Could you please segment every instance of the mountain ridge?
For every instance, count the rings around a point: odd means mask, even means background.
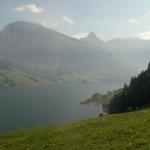
[[[106,80],[115,80],[115,78],[122,81],[126,80],[131,76],[131,72],[133,73],[135,69],[131,67],[127,69],[126,67],[122,68],[123,62],[119,61],[111,55],[113,54],[103,47],[98,47],[88,43],[70,37],[53,30],[49,29],[33,23],[25,22],[16,22],[4,27],[0,33],[0,56],[1,56],[9,60],[15,65],[16,65],[26,72],[46,78],[53,81],[62,80],[66,80],[68,75],[73,79],[69,80],[83,80],[89,81],[91,77],[88,75],[93,74],[97,74],[97,78],[96,76],[95,79],[105,76]],[[119,74],[117,78],[114,72],[115,71]],[[83,78],[82,74],[86,74],[87,75]],[[77,74],[79,77],[74,78]],[[113,68],[114,71],[110,69]]]

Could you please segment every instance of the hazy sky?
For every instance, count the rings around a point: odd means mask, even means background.
[[[150,39],[150,0],[1,0],[0,11],[0,29],[5,25],[14,21],[30,21],[37,22],[49,28],[57,30],[65,34],[79,38],[83,36],[86,36],[88,32],[94,31],[100,38],[106,40],[111,39],[117,37],[140,37],[146,39]]]

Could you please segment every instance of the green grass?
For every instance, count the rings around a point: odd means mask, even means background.
[[[150,148],[150,109],[134,112],[115,115],[110,115],[78,122],[67,125],[55,126],[46,126],[29,129],[25,129],[14,132],[0,137],[0,150],[149,150]]]
[[[39,77],[33,76],[24,72],[21,71],[17,69],[12,68],[12,69],[7,70],[3,69],[0,69],[0,86],[1,88],[6,87],[17,86],[32,85],[47,84],[49,83],[49,81]]]

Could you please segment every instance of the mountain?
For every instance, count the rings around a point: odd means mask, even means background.
[[[116,115],[108,115],[91,119],[86,120],[66,125],[48,126],[44,126],[28,129],[24,129],[1,136],[0,137],[0,150],[24,150],[28,149],[35,150],[66,150],[98,150],[96,149],[105,150],[149,150],[150,144],[149,140],[150,130],[149,125],[150,127],[150,120],[149,122],[150,115],[150,111],[148,108],[147,110],[137,111],[136,112],[124,113]]]
[[[14,65],[11,63],[2,58],[0,58],[0,88],[7,87],[17,86],[32,85],[36,85],[49,83],[50,82],[46,80],[39,77],[34,76],[29,74],[22,71]]]
[[[37,24],[28,22],[15,22],[6,26],[1,30],[0,35],[0,56],[10,61],[15,65],[19,66],[20,68],[26,72],[46,78],[50,80],[57,81],[71,82],[76,81],[83,81],[87,82],[92,81],[127,81],[132,74],[136,72],[136,69],[131,66],[127,66],[121,61],[112,56],[111,52],[104,48],[81,40],[77,40],[53,30],[48,29],[41,26]],[[90,33],[88,39],[98,40],[97,41],[98,44],[99,40],[94,33]]]
[[[103,41],[98,38],[94,33],[90,33],[88,37],[81,39],[81,41],[85,41],[85,42],[93,44],[95,46],[97,46],[102,47],[106,49],[113,54],[115,58],[120,60],[124,62],[128,65],[131,65],[138,69],[138,73],[139,72],[143,69],[145,69],[146,64],[149,62],[150,48],[150,40],[145,40],[138,38],[115,38],[111,40],[107,41]],[[91,37],[93,38],[90,38]]]
[[[107,46],[105,47],[111,51],[109,52],[111,52],[118,57],[127,62],[131,62],[129,63],[134,64],[139,68],[139,70],[145,69],[146,64],[149,62],[150,50],[150,40],[145,40],[137,38],[115,38],[117,39],[113,39],[107,42],[105,46]]]
[[[99,39],[94,32],[90,32],[87,37],[79,39],[81,40],[88,43],[98,47],[103,47],[104,49],[105,45],[105,42]]]

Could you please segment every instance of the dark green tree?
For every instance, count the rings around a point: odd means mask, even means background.
[[[119,113],[128,111],[135,110],[143,108],[150,107],[150,62],[146,71],[141,72],[137,77],[132,77],[130,83],[128,87],[125,83],[123,90],[122,91],[122,92],[117,95],[111,100],[109,109],[110,113]]]

